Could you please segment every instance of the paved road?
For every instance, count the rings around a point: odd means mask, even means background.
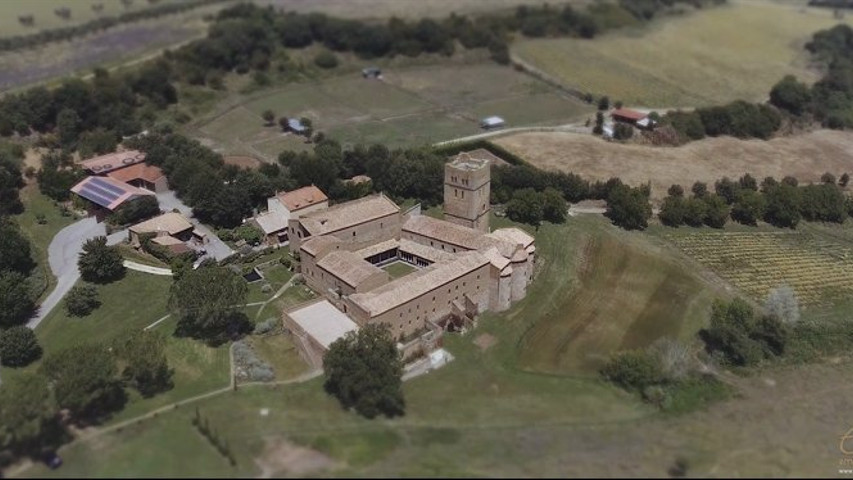
[[[230,247],[218,238],[215,233],[195,219],[191,208],[185,204],[177,197],[173,191],[168,191],[156,194],[161,209],[165,211],[171,211],[176,209],[183,215],[191,221],[195,227],[196,231],[207,236],[208,244],[204,246],[209,256],[213,256],[217,261],[225,258],[235,253]]]
[[[78,257],[86,240],[99,236],[105,236],[106,232],[104,224],[97,223],[94,217],[88,217],[72,224],[58,232],[51,242],[48,248],[48,256],[50,268],[57,280],[57,285],[40,306],[37,314],[26,325],[33,330],[50,312],[73,286],[80,277],[77,265]],[[115,245],[127,238],[127,230],[121,230],[108,236],[108,245]]]

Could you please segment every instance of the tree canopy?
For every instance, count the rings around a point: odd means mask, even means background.
[[[239,334],[245,330],[245,316],[239,310],[246,302],[248,288],[244,278],[226,267],[201,265],[198,269],[186,271],[172,286],[169,302],[169,306],[172,312],[178,319],[178,332],[196,338],[201,338],[214,342],[220,342]]]
[[[373,418],[381,414],[391,417],[404,414],[405,404],[402,389],[402,358],[393,341],[389,328],[383,324],[368,324],[356,332],[351,332],[332,343],[324,358],[325,390],[336,397],[344,408],[352,408],[360,414],[368,418]]]
[[[13,378],[5,382],[0,391],[0,451],[7,450],[19,455],[37,455],[42,446],[56,445],[62,437],[63,431],[58,421],[59,410],[46,378],[40,375],[33,374]]]
[[[12,271],[0,271],[0,328],[6,328],[21,324],[26,322],[34,312],[36,307],[34,298],[26,278],[22,274]]]
[[[29,328],[25,326],[15,326],[0,331],[0,363],[5,366],[12,367],[22,367],[27,365],[40,358],[42,354],[42,349],[38,342],[34,332]]]
[[[123,258],[116,246],[107,246],[107,237],[101,236],[85,241],[78,261],[78,265],[82,278],[87,281],[98,283],[108,283],[122,277],[125,273],[125,268],[123,264]]]
[[[42,363],[40,371],[51,380],[58,405],[69,410],[77,421],[97,421],[123,406],[126,398],[119,380],[115,359],[102,344],[79,344],[59,351],[48,353]]]

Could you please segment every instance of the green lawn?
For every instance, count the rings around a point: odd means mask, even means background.
[[[381,268],[390,274],[391,279],[395,279],[407,275],[416,270],[416,268],[402,261],[398,261]]]
[[[653,411],[629,395],[593,377],[533,373],[518,367],[520,339],[548,313],[566,308],[562,300],[572,285],[558,281],[572,265],[579,232],[609,228],[598,219],[558,227],[545,224],[539,231],[540,275],[527,298],[505,314],[486,314],[480,319],[478,330],[466,336],[446,335],[444,345],[457,359],[446,367],[406,384],[407,414],[403,418],[371,422],[341,410],[337,403],[323,392],[319,379],[305,384],[277,387],[250,387],[199,403],[199,407],[233,449],[238,463],[237,469],[220,469],[219,475],[258,475],[255,459],[262,455],[268,441],[285,439],[314,448],[332,457],[340,474],[413,475],[437,474],[494,475],[523,458],[526,452],[516,452],[510,447],[526,428],[583,426],[591,422],[622,422],[647,416]],[[117,432],[95,442],[80,443],[63,452],[66,463],[62,475],[106,475],[117,471],[134,452],[146,459],[128,467],[124,474],[169,475],[199,474],[192,465],[199,462],[217,463],[216,453],[203,443],[188,442],[177,451],[172,443],[156,441],[160,435],[189,435],[192,408],[170,412],[140,426],[140,430]],[[492,335],[497,342],[485,352],[472,341],[482,334]],[[296,302],[305,286],[291,288],[281,300]],[[284,356],[287,346],[260,346],[267,359],[271,351]],[[195,460],[181,467],[174,456]],[[271,409],[268,417],[258,414],[264,408]],[[185,432],[175,432],[175,425],[184,425]],[[169,456],[160,463],[154,459]]]
[[[35,331],[46,355],[78,343],[110,342],[130,332],[140,330],[166,315],[171,278],[129,271],[124,278],[116,282],[98,287],[102,305],[89,316],[81,318],[68,317],[62,304],[54,309]],[[197,340],[174,337],[175,321],[170,319],[154,328],[167,337],[166,352],[170,367],[174,370],[174,389],[147,399],[141,397],[134,391],[128,388],[129,400],[124,409],[108,421],[115,422],[143,414],[156,408],[179,400],[227,386],[229,382],[228,345],[212,348]],[[39,361],[23,369],[3,369],[3,377],[28,374],[38,369]]]
[[[247,341],[251,344],[258,356],[272,367],[276,376],[276,380],[286,380],[297,376],[308,371],[308,365],[303,361],[290,338],[290,337],[284,334],[275,334],[277,335],[259,336],[254,336],[248,337]]]
[[[21,199],[25,209],[23,213],[14,217],[21,229],[30,240],[33,250],[33,256],[38,265],[31,276],[34,287],[41,299],[47,296],[55,284],[55,278],[52,273],[48,261],[48,247],[53,238],[60,230],[74,222],[75,218],[71,216],[63,216],[52,200],[41,193],[36,186],[32,185],[21,190]],[[38,215],[44,215],[45,224],[39,224],[37,220]]]

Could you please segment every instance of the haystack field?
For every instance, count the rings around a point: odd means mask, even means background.
[[[712,183],[723,176],[736,177],[748,173],[760,180],[767,176],[779,178],[790,175],[804,182],[818,181],[823,172],[830,172],[838,176],[845,172],[853,172],[853,133],[828,130],[819,130],[814,132],[768,140],[742,140],[730,137],[709,138],[677,147],[654,147],[610,142],[588,135],[558,132],[517,134],[494,140],[497,144],[511,151],[537,167],[576,173],[592,180],[605,180],[611,177],[618,177],[632,186],[651,181],[653,199],[662,199],[671,184],[691,185],[697,181]]]

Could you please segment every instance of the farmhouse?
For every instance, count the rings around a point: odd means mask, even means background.
[[[642,129],[650,129],[654,127],[655,123],[647,114],[637,111],[625,108],[621,108],[611,111],[611,118],[615,121],[629,124]]]
[[[527,286],[532,278],[535,255],[535,239],[518,228],[506,228],[488,232],[488,208],[489,161],[469,155],[455,156],[445,167],[445,210],[458,212],[454,222],[421,215],[418,208],[402,214],[399,207],[381,193],[290,219],[291,251],[299,253],[301,272],[308,286],[322,295],[327,303],[359,326],[376,323],[388,324],[404,355],[419,349],[427,352],[434,348],[445,329],[462,328],[472,323],[480,313],[488,310],[501,311],[525,296]],[[294,334],[301,337],[300,343],[312,345],[313,353],[304,353],[308,356],[324,352],[319,339],[305,340],[312,336],[311,329],[299,324],[290,312],[285,312],[285,325],[294,325]],[[384,268],[399,261],[409,265],[413,272],[393,280]],[[466,193],[464,202],[461,193],[463,188]]]
[[[134,150],[129,151],[116,152],[80,162],[80,166],[90,174],[106,176],[133,186],[159,193],[168,190],[167,178],[159,167],[145,164],[145,153]]]
[[[288,241],[288,220],[293,217],[328,208],[328,198],[320,189],[312,185],[291,191],[278,193],[267,200],[268,211],[255,217],[255,222],[264,233],[265,241],[268,245],[278,245]]]
[[[102,221],[111,213],[123,205],[145,196],[153,196],[154,192],[138,188],[110,177],[91,176],[82,180],[71,188],[71,192],[86,201],[87,210],[90,215],[95,216],[98,221]]]
[[[135,247],[139,247],[144,236],[149,234],[154,236],[153,242],[166,246],[175,245],[193,240],[194,236],[194,225],[182,215],[178,213],[168,212],[132,226],[128,230],[128,237],[131,244]]]

